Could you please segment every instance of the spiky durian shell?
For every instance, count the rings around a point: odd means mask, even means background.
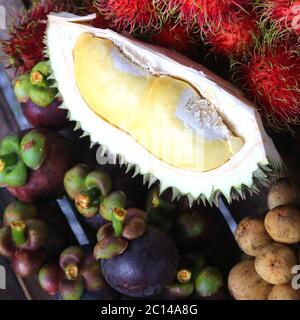
[[[223,190],[213,188],[209,196],[203,193],[196,197],[189,193],[182,193],[176,188],[170,185],[168,181],[161,181],[152,174],[143,172],[138,164],[134,162],[128,161],[124,154],[111,154],[109,150],[109,146],[102,143],[99,147],[99,154],[110,159],[110,164],[125,165],[127,168],[126,173],[133,172],[133,178],[139,174],[143,174],[143,183],[148,185],[149,189],[155,182],[159,185],[160,194],[167,189],[171,190],[173,200],[185,197],[191,207],[195,202],[213,205],[214,204],[218,206],[222,195],[225,197],[228,202],[242,198],[243,199],[249,194],[259,193],[259,189],[263,186],[265,187],[278,177],[278,173],[282,171],[283,167],[280,157],[275,149],[267,145],[266,146],[266,158],[268,159],[267,164],[257,163],[256,170],[252,172],[251,184],[246,185],[242,183],[232,184],[230,191],[225,194]],[[75,130],[84,129],[83,137],[89,136],[93,137],[93,133],[81,127],[80,120],[63,102],[60,108],[68,110],[68,119],[76,122]],[[91,138],[91,148],[98,144],[98,143]],[[46,38],[44,42],[47,44],[49,50],[49,39]],[[54,83],[54,86],[58,87],[58,83]],[[54,75],[50,78],[54,79]]]
[[[298,50],[296,46],[290,44],[288,40],[284,41],[278,40],[269,44],[265,44],[260,48],[256,49],[252,54],[248,61],[244,64],[237,64],[237,76],[238,82],[243,84],[242,88],[249,96],[253,100],[260,106],[262,114],[270,126],[280,130],[290,128],[291,125],[299,124],[300,120],[300,58],[298,54]]]

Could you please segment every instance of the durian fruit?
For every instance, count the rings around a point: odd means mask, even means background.
[[[144,175],[144,181],[150,185],[159,179],[160,192],[172,186],[174,198],[186,194],[191,204],[196,200],[215,202],[222,193],[228,201],[243,195],[247,189],[251,192],[257,192],[259,183],[266,184],[271,175],[281,169],[281,159],[270,138],[266,135],[259,115],[251,103],[245,99],[238,90],[200,65],[180,55],[164,49],[149,45],[106,29],[96,29],[87,24],[94,16],[79,17],[65,13],[49,15],[46,37],[47,50],[56,83],[64,101],[64,107],[69,110],[70,119],[78,122],[78,126],[89,134],[92,142],[101,144],[102,148],[119,157],[129,168],[136,167],[135,172]]]

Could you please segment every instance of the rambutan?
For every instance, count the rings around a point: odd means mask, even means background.
[[[70,8],[65,6],[64,4],[58,4],[49,0],[44,2],[43,4],[37,4],[31,9],[18,17],[19,23],[16,25],[11,26],[8,40],[1,41],[1,46],[3,51],[8,57],[9,68],[10,67],[16,68],[17,72],[21,73],[25,73],[32,69],[32,67],[40,61],[44,59],[44,52],[43,54],[44,46],[43,42],[47,23],[47,15],[51,12],[59,12]]]
[[[188,28],[192,28],[196,24],[197,20],[197,16],[203,15],[202,4],[202,0],[168,0],[170,1],[162,0],[154,0],[154,3],[161,13],[165,20],[169,19],[177,15],[179,21],[183,24],[187,25]]]
[[[166,18],[173,14],[177,13],[179,17],[179,21],[185,24],[190,28],[196,25],[202,30],[204,31],[212,25],[216,26],[225,18],[227,17],[229,12],[236,13],[247,10],[251,8],[252,0],[169,0],[166,4],[166,0],[154,0],[157,6],[161,11]],[[230,17],[234,17],[233,13]]]
[[[160,31],[161,32],[154,33],[150,40],[151,43],[170,49],[173,49],[185,55],[190,56],[194,54],[197,50],[195,40],[191,38],[186,28],[179,24],[174,24],[170,22],[166,22],[168,23],[164,23]]]
[[[113,29],[111,21],[105,18],[105,17],[99,10],[96,6],[94,1],[88,0],[84,0],[83,3],[83,13],[86,14],[96,14],[96,19],[92,20],[90,24],[97,28],[103,28],[101,29],[109,28]]]
[[[229,56],[229,57],[238,56],[242,56],[247,54],[253,45],[255,35],[257,37],[259,33],[259,29],[256,20],[254,16],[243,13],[241,13],[237,18],[233,20],[229,18],[225,19],[218,25],[211,28],[210,32],[206,33],[207,38],[207,42],[212,48],[214,52],[218,55]]]
[[[263,9],[263,16],[270,20],[282,31],[293,31],[300,35],[300,0],[266,0],[259,4]]]
[[[258,104],[266,120],[271,127],[278,129],[283,129],[288,128],[292,125],[299,124],[300,116],[300,59],[295,48],[291,47],[288,43],[281,42],[255,51],[247,63],[238,67],[239,83],[243,83],[243,88],[250,98]]]
[[[115,29],[119,31],[127,31],[132,32],[137,30],[140,32],[146,32],[153,28],[157,28],[160,23],[160,19],[159,14],[154,5],[152,0],[94,0],[94,4],[101,14],[102,13],[107,20],[111,20]]]

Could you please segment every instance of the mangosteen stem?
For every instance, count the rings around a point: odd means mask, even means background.
[[[75,264],[70,264],[66,266],[64,271],[65,271],[66,278],[69,280],[76,280],[78,276],[79,272],[78,266]]]
[[[188,283],[191,279],[192,274],[190,270],[186,269],[182,269],[177,272],[177,280],[181,283]]]
[[[11,223],[11,227],[12,235],[13,240],[16,245],[16,246],[20,246],[27,242],[26,231],[26,226],[25,222],[21,221],[15,221]]]
[[[99,205],[100,203],[100,192],[98,188],[97,187],[93,187],[91,188],[81,192],[76,198],[75,201],[77,206],[83,209],[87,209],[95,205]]]
[[[128,214],[126,210],[122,208],[116,208],[113,210],[112,219],[112,223],[114,231],[116,237],[120,237],[122,234],[125,222],[127,215]]]
[[[161,209],[169,211],[169,210],[173,210],[175,207],[174,203],[171,202],[166,200],[159,196],[157,192],[155,192],[153,193],[152,204],[153,208],[161,208]]]
[[[6,168],[11,167],[16,165],[18,161],[18,157],[16,153],[10,153],[0,156],[0,172],[3,172]]]
[[[37,71],[32,71],[30,75],[30,79],[32,84],[35,85],[46,87],[47,87],[48,83],[48,82],[46,78],[41,72]]]

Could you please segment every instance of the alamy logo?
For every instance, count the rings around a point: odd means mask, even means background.
[[[0,5],[0,30],[6,29],[6,11],[5,7]]]
[[[6,271],[4,267],[0,265],[0,290],[5,290],[6,288]]]

